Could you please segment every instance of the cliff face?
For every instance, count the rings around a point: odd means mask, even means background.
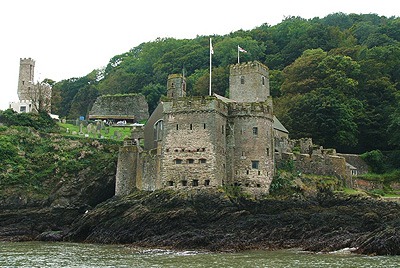
[[[113,198],[101,204],[74,222],[65,239],[71,241],[80,241],[102,243],[127,243],[139,246],[156,247],[167,247],[181,249],[231,250],[299,247],[310,251],[330,251],[346,248],[354,248],[357,253],[378,254],[400,254],[398,246],[400,230],[400,206],[396,203],[376,201],[368,198],[336,196],[322,194],[307,200],[251,200],[241,199],[234,201],[219,192],[194,192],[178,193],[164,190],[151,193],[138,192],[123,198]]]
[[[1,127],[0,132],[0,174],[0,240],[30,240],[39,238],[41,234],[43,239],[60,239],[70,224],[87,210],[108,199],[114,195],[116,157],[118,146],[115,142],[86,139],[79,139],[64,137],[58,134],[38,132],[32,128],[18,127]]]

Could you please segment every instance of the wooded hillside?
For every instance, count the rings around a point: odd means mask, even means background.
[[[400,18],[396,17],[389,18],[373,14],[351,14],[335,13],[322,18],[316,18],[308,20],[297,17],[288,17],[279,24],[272,26],[265,24],[248,31],[241,30],[221,36],[212,36],[214,49],[213,62],[213,90],[220,95],[228,95],[229,65],[237,62],[237,45],[249,51],[241,54],[241,61],[259,60],[270,68],[270,78],[271,92],[274,98],[274,112],[289,131],[292,138],[312,137],[315,143],[328,147],[333,147],[342,152],[363,152],[375,149],[386,150],[399,149],[400,143],[400,83]],[[63,117],[74,118],[87,114],[97,96],[104,94],[131,93],[141,93],[145,95],[149,105],[150,112],[155,108],[161,95],[166,94],[166,81],[168,74],[186,72],[189,95],[204,95],[208,94],[209,36],[199,36],[193,39],[160,38],[150,42],[143,43],[127,52],[113,57],[104,69],[95,70],[83,77],[64,80],[55,83],[53,90],[53,112]]]

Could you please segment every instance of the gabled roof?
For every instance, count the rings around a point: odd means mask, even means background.
[[[278,119],[276,116],[273,116],[273,128],[282,132],[289,133],[289,132]]]
[[[235,102],[237,101],[224,97],[219,95],[215,93],[212,95],[214,96],[218,99],[226,103]]]

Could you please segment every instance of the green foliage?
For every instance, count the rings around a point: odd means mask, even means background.
[[[368,164],[371,169],[371,172],[381,174],[385,172],[386,171],[385,160],[384,156],[380,150],[372,150],[374,151],[367,152],[361,155],[361,158]]]
[[[27,196],[39,196],[46,198],[59,182],[65,180],[72,180],[81,173],[84,172],[89,179],[91,175],[97,174],[113,174],[115,170],[118,146],[114,141],[100,141],[88,139],[84,139],[76,140],[63,137],[57,134],[40,133],[31,128],[10,126],[12,127],[4,127],[0,129],[0,194],[4,197],[15,194]]]
[[[251,196],[243,191],[241,187],[236,185],[223,185],[222,188],[223,191],[227,196],[229,198],[236,201],[240,198],[244,198],[249,199]]]
[[[274,100],[274,112],[283,124],[291,131],[290,135],[294,137],[310,136],[325,147],[333,146],[344,152],[364,152],[376,149],[387,150],[400,147],[398,136],[398,117],[400,74],[400,19],[395,17],[388,18],[374,14],[353,14],[335,13],[322,18],[316,18],[308,20],[298,17],[287,17],[279,24],[272,26],[264,24],[249,31],[240,30],[223,36],[212,36],[214,49],[213,62],[213,91],[224,96],[228,95],[228,85],[229,65],[237,62],[237,45],[245,48],[249,53],[240,53],[241,61],[259,60],[270,68],[270,90]],[[73,118],[87,113],[96,96],[105,94],[142,93],[148,102],[150,113],[155,108],[161,96],[166,93],[166,81],[169,74],[186,72],[188,95],[207,95],[209,75],[209,36],[198,36],[192,39],[159,38],[153,41],[143,43],[122,54],[114,56],[103,70],[95,70],[83,77],[64,80],[54,84],[52,100],[53,112],[63,117]]]
[[[0,111],[0,122],[8,126],[20,126],[31,127],[37,130],[42,131],[55,131],[56,127],[56,123],[54,121],[46,112],[34,113],[17,113],[12,110],[13,109],[9,109],[4,111]]]

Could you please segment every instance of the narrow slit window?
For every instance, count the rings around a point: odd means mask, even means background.
[[[258,127],[253,127],[253,135],[256,136],[258,135]]]

